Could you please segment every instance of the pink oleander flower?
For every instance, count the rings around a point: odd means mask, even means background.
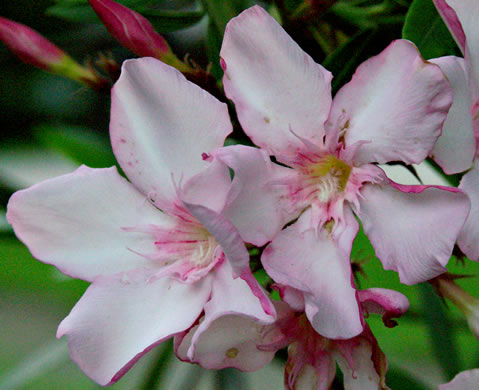
[[[249,266],[249,255],[237,230],[225,217],[226,197],[230,193],[231,181],[228,167],[218,160],[206,158],[207,153],[221,147],[231,128],[226,105],[188,81],[176,70],[152,58],[124,62],[121,77],[112,90],[110,134],[114,151],[120,165],[130,182],[120,176],[115,168],[103,169],[80,168],[75,172],[46,181],[14,194],[8,205],[7,217],[17,235],[40,261],[56,266],[64,274],[92,282],[85,294],[59,326],[57,336],[67,336],[71,357],[90,378],[102,385],[114,383],[145,353],[160,342],[190,328],[203,313],[205,324],[217,317],[234,313],[248,316],[262,323],[273,322],[275,314],[274,307],[252,275]]]
[[[107,29],[122,45],[141,57],[151,57],[156,58],[174,67],[183,72],[193,70],[190,66],[178,59],[172,51],[167,42],[161,35],[156,32],[150,22],[144,17],[138,13],[112,0],[88,0],[91,6]]]
[[[66,53],[34,30],[22,24],[0,17],[0,39],[18,58],[24,62],[47,71],[81,82],[88,84],[99,89],[104,88],[106,81],[93,70],[80,65],[75,61]]]
[[[355,215],[359,218],[385,269],[398,271],[401,282],[412,284],[430,279],[444,272],[458,234],[469,212],[469,201],[466,195],[453,188],[426,186],[405,186],[392,182],[376,164],[399,161],[409,164],[422,162],[431,152],[452,101],[452,94],[447,81],[438,66],[423,61],[413,44],[404,40],[395,41],[380,54],[360,65],[350,82],[331,99],[331,74],[304,52],[262,8],[256,6],[245,11],[228,23],[221,51],[221,62],[225,73],[223,81],[226,94],[235,103],[240,123],[253,142],[264,150],[266,169],[260,171],[251,163],[250,148],[235,145],[219,150],[215,156],[235,170],[235,180],[256,185],[247,191],[253,208],[269,207],[274,212],[267,218],[250,218],[253,214],[244,213],[241,221],[234,221],[245,241],[254,243],[255,238],[266,236],[273,241],[263,252],[261,260],[268,274],[278,283],[291,286],[303,292],[306,302],[305,311],[315,330],[323,336],[336,339],[354,337],[364,330],[350,263],[351,246],[359,228]],[[288,167],[267,163],[267,153]],[[297,218],[296,222],[280,232],[282,225]]]
[[[328,390],[335,376],[337,362],[344,375],[344,389],[362,390],[371,388],[386,389],[385,376],[387,369],[387,360],[367,324],[360,335],[347,340],[332,340],[319,335],[313,328],[304,312],[304,304],[303,293],[282,285],[279,290],[285,302],[275,302],[279,319],[273,324],[263,325],[251,318],[237,315],[220,317],[206,327],[196,326],[175,337],[175,351],[180,359],[197,363],[204,367],[215,369],[227,367],[234,367],[244,370],[260,367],[270,361],[276,351],[287,346],[289,357],[285,367],[285,390]],[[400,316],[406,312],[409,306],[408,299],[396,291],[375,288],[361,291],[358,294],[362,309],[366,313],[378,313],[382,315],[385,324],[390,327],[396,324],[391,318]],[[196,340],[196,345],[192,352],[191,341]]]
[[[472,390],[478,388],[479,378],[479,369],[471,369],[473,370],[468,370],[461,372],[455,376],[453,380],[445,384],[441,384],[438,386],[438,390]]]
[[[454,92],[454,101],[444,126],[443,134],[439,139],[432,153],[433,158],[447,174],[457,173],[469,170],[463,177],[459,186],[471,199],[471,212],[458,238],[458,245],[468,258],[475,261],[479,261],[479,226],[477,222],[479,215],[479,168],[477,161],[479,153],[479,29],[476,22],[479,17],[479,3],[473,0],[434,0],[436,7],[446,23],[465,57],[448,56],[430,60],[439,65],[450,81]]]

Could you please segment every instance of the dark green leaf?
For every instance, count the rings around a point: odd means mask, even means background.
[[[348,41],[327,57],[323,63],[323,66],[333,73],[332,89],[334,94],[340,87],[350,80],[356,68],[362,61],[366,59],[369,53],[368,46],[374,39],[377,34],[377,29],[368,29],[358,33],[351,37]]]
[[[459,354],[455,342],[453,332],[453,325],[450,317],[446,311],[444,305],[436,294],[430,285],[423,283],[417,286],[420,289],[423,309],[426,317],[426,323],[429,331],[436,357],[443,371],[450,380],[461,370],[461,364],[459,358]]]
[[[403,38],[410,40],[415,43],[424,58],[427,59],[450,55],[458,54],[458,48],[455,42],[431,0],[414,0],[407,14],[402,33]]]
[[[226,25],[230,19],[236,16],[244,10],[254,5],[256,3],[252,0],[202,0],[202,2],[207,11],[209,16],[215,25],[218,32],[222,37],[225,30]]]
[[[203,10],[193,11],[162,10],[145,8],[140,8],[136,10],[146,17],[152,24],[158,32],[162,33],[175,31],[189,27],[199,22],[204,17],[205,13]]]
[[[220,57],[220,52],[222,41],[222,36],[219,32],[216,25],[211,20],[208,25],[207,34],[207,43],[206,48],[208,59],[211,65],[211,72],[217,81],[221,78],[223,74],[223,70],[221,69],[219,61]]]
[[[195,11],[165,10],[149,8],[147,5],[151,1],[139,0],[116,0],[120,3],[128,7],[143,15],[151,22],[158,32],[164,33],[186,28],[195,24],[200,21],[204,14],[204,10]],[[89,4],[87,0],[61,0],[55,5],[47,9],[47,15],[54,16],[73,22],[94,23],[100,23],[99,19]]]

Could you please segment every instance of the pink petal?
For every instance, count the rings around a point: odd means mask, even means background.
[[[303,230],[304,221],[311,218],[309,210],[300,217],[299,221],[283,230],[264,251],[261,259],[266,272],[278,283],[287,285],[302,291],[305,299],[305,311],[314,329],[323,336],[335,339],[353,338],[363,330],[362,318],[360,313],[356,296],[356,291],[352,284],[351,277],[350,252],[352,241],[348,249],[339,246],[337,241],[332,239],[324,228],[317,232],[313,229]],[[357,223],[349,228],[357,231]]]
[[[7,217],[20,240],[26,244],[34,256],[44,262],[54,265],[64,273],[73,277],[91,281],[99,275],[107,275],[150,266],[149,261],[136,253],[151,253],[154,249],[154,238],[144,233],[128,232],[123,228],[152,224],[167,228],[172,222],[169,217],[151,205],[134,187],[118,174],[116,168],[102,169],[91,169],[83,166],[72,173],[47,180],[28,189],[16,192],[9,201]]]
[[[384,324],[389,327],[393,327],[398,324],[391,318],[399,317],[407,311],[409,307],[409,301],[404,295],[396,291],[382,288],[370,288],[368,289],[358,291],[358,297],[362,307],[367,313],[374,313],[382,315]]]
[[[265,313],[259,301],[252,293],[246,282],[238,278],[233,280],[231,266],[227,263],[223,263],[215,273],[212,288],[212,295],[205,307],[205,315],[200,324],[192,328],[177,347],[176,351],[180,359],[199,363],[202,367],[210,369],[221,369],[227,367],[234,367],[246,371],[253,371],[259,369],[271,361],[274,355],[274,351],[260,351],[257,346],[272,342],[267,334],[262,332],[264,325],[271,324],[276,318]]]
[[[470,168],[475,154],[475,140],[471,114],[471,110],[472,104],[464,61],[462,58],[451,56],[434,59],[430,61],[438,65],[448,78],[454,93],[454,97],[453,104],[448,114],[442,130],[442,134],[436,143],[432,152],[433,159],[439,164],[446,174],[451,174],[461,172]]]
[[[343,374],[344,380],[344,390],[351,390],[380,389],[381,379],[374,364],[373,355],[373,350],[372,345],[367,342],[363,339],[359,339],[359,344],[352,349],[352,360],[354,364],[353,368],[350,367],[347,361],[342,355],[338,354],[336,360]]]
[[[223,80],[227,96],[234,101],[240,121],[244,130],[257,145],[264,148],[271,154],[288,156],[295,153],[297,149],[303,149],[303,144],[295,134],[317,144],[322,143],[325,122],[329,112],[331,101],[331,74],[320,65],[315,63],[287,34],[281,27],[265,10],[258,6],[254,6],[230,21],[227,26],[220,55],[225,73]]]
[[[361,189],[360,208],[358,214],[363,224],[364,229],[385,269],[398,271],[401,282],[410,285],[428,280],[446,271],[445,267],[449,260],[458,234],[468,215],[470,203],[466,195],[453,188],[428,186],[406,186],[391,182],[390,185],[379,185],[367,184]]]
[[[447,4],[454,10],[460,22],[466,38],[466,46],[464,50],[467,67],[472,81],[474,85],[472,95],[475,101],[479,96],[479,26],[477,22],[479,15],[479,3],[475,0],[446,0]]]
[[[94,282],[58,328],[57,337],[67,336],[71,357],[90,378],[102,385],[110,384],[120,379],[139,358],[154,346],[177,333],[182,332],[193,324],[202,311],[211,291],[211,277],[192,284],[182,283],[170,278],[149,279],[148,275],[135,273],[128,278],[101,279]]]
[[[447,4],[449,2],[446,0],[433,0],[433,4],[434,3],[439,13],[449,29],[453,37],[456,41],[462,52],[464,55],[466,44],[466,37],[464,31],[460,22],[454,10]]]
[[[463,176],[459,188],[465,192],[469,197],[471,201],[471,211],[458,237],[458,244],[460,248],[470,260],[479,261],[479,226],[478,222],[479,214],[479,168],[475,167]]]
[[[471,370],[464,371],[456,375],[453,380],[445,384],[440,384],[437,390],[469,390],[476,389],[479,382],[479,369],[473,369]]]
[[[241,145],[236,145],[220,149],[214,155],[234,170],[233,186],[229,195],[228,205],[224,211],[225,216],[230,219],[239,231],[244,240],[257,246],[263,246],[275,236],[287,222],[295,217],[287,214],[281,200],[285,195],[283,186],[270,184],[290,174],[292,170],[272,163],[268,155],[262,150]]]
[[[196,204],[200,204],[208,208],[217,212],[221,212],[225,206],[227,196],[230,190],[231,184],[230,172],[227,165],[215,158],[205,169],[188,180],[181,189],[181,198],[186,202]]]
[[[159,206],[163,208],[177,198],[173,180],[178,184],[185,182],[208,166],[208,162],[203,160],[203,154],[222,146],[225,138],[231,131],[231,126],[226,105],[184,78],[181,73],[157,60],[150,58],[124,61],[121,76],[112,91],[112,101],[110,131],[113,149],[121,167],[136,187],[150,197],[167,203]]]
[[[423,61],[414,45],[405,39],[392,42],[380,55],[371,58],[359,66],[350,82],[339,91],[334,99],[330,116],[330,127],[344,133],[344,140],[347,147],[359,142],[364,142],[358,149],[354,158],[356,165],[371,162],[385,163],[391,161],[402,161],[408,164],[420,162],[428,156],[441,132],[441,128],[452,102],[453,96],[447,80],[438,66]]]
[[[231,266],[234,278],[241,277],[249,286],[254,295],[259,299],[265,312],[274,316],[274,307],[252,274],[249,265],[249,254],[238,231],[224,215],[218,213],[201,205],[190,204],[185,202],[186,207],[215,238],[219,244]]]

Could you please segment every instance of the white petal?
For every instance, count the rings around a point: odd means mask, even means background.
[[[45,181],[28,189],[17,192],[10,199],[7,216],[17,235],[29,248],[33,255],[41,261],[54,265],[64,273],[74,277],[90,281],[99,275],[106,275],[149,266],[149,261],[137,253],[151,253],[154,249],[154,238],[145,233],[125,231],[125,228],[154,224],[166,228],[173,225],[171,219],[150,204],[143,195],[117,173],[116,168],[102,169],[93,169],[82,167],[72,173]]]
[[[451,174],[461,172],[470,168],[476,151],[476,144],[471,114],[471,110],[472,104],[464,61],[462,58],[451,56],[434,59],[430,61],[437,64],[445,74],[451,84],[454,94],[453,104],[448,114],[442,130],[442,134],[437,141],[431,155],[438,165],[439,164],[446,174]]]
[[[172,178],[178,183],[186,181],[209,165],[201,155],[222,146],[225,138],[231,131],[231,126],[226,105],[184,78],[182,74],[175,69],[153,58],[143,58],[124,62],[121,76],[112,90],[112,100],[110,130],[111,139],[114,152],[123,170],[135,186],[144,193],[168,203],[177,198]]]
[[[325,122],[329,112],[331,101],[331,74],[318,64],[295,43],[282,28],[265,10],[258,6],[254,6],[230,21],[227,26],[220,54],[225,75],[223,81],[227,96],[234,101],[242,127],[256,145],[266,149],[271,154],[287,156],[295,153],[297,149],[303,149],[303,144],[295,134],[317,144],[322,142]]]
[[[478,225],[479,217],[479,168],[475,167],[465,175],[462,178],[459,188],[465,192],[469,197],[471,201],[471,211],[462,229],[458,238],[458,245],[468,258],[475,261],[479,261],[479,223]]]
[[[401,282],[408,284],[414,284],[428,280],[446,271],[445,267],[449,260],[456,240],[460,230],[469,212],[469,201],[466,195],[453,188],[426,186],[406,186],[391,182],[391,184],[382,185],[366,184],[361,191],[359,216],[363,224],[364,229],[385,269],[398,271]]]
[[[160,342],[190,327],[201,313],[211,291],[211,278],[205,278],[193,284],[182,283],[170,278],[149,279],[147,274],[129,274],[130,278],[101,279],[94,282],[58,328],[57,337],[67,336],[71,357],[90,378],[102,385],[110,384],[118,380],[145,353]]]
[[[392,43],[379,55],[371,58],[359,66],[352,78],[336,95],[334,99],[329,122],[332,132],[328,137],[341,135],[343,131],[346,148],[358,142],[364,142],[358,149],[354,158],[356,165],[371,162],[385,163],[391,161],[402,161],[408,164],[420,162],[428,156],[441,132],[441,128],[451,104],[453,97],[449,84],[438,66],[423,61],[414,45],[407,40],[397,40]]]

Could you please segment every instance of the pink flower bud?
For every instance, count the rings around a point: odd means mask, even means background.
[[[97,90],[109,90],[109,83],[92,68],[83,66],[78,63],[66,53],[34,30],[22,24],[0,17],[0,40],[4,42],[9,49],[22,61],[29,64],[45,70],[74,80],[88,85]]]
[[[26,26],[1,17],[0,18],[0,38],[13,53],[23,61],[27,63],[43,69],[50,70],[51,67],[61,62],[66,54],[60,49],[52,43],[35,31]]]
[[[153,57],[175,67],[181,71],[191,71],[190,67],[181,61],[174,55],[165,39],[159,34],[154,29],[150,22],[144,17],[138,13],[122,5],[111,0],[89,0],[90,4],[108,30],[122,45],[141,57]]]
[[[479,338],[479,300],[473,297],[454,282],[455,279],[463,277],[460,275],[454,275],[447,273],[434,279],[430,282],[439,294],[441,297],[448,298],[451,302],[455,304],[458,309],[462,311],[465,316],[470,329],[477,338]]]

